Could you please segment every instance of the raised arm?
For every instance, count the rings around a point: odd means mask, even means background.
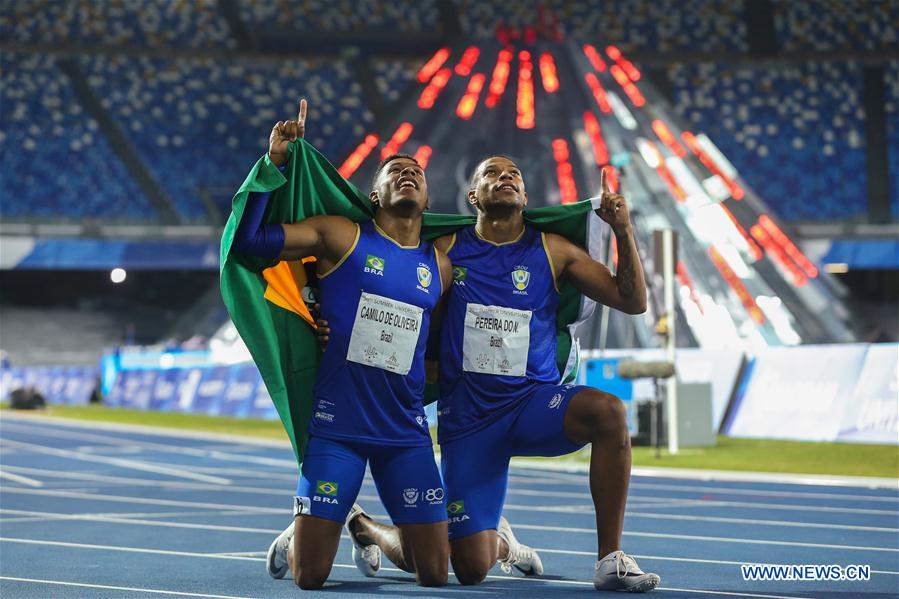
[[[611,226],[617,242],[618,252],[617,274],[613,275],[606,266],[592,259],[585,250],[558,235],[547,234],[547,242],[558,278],[568,280],[580,291],[594,300],[629,314],[639,314],[645,312],[647,307],[647,293],[644,275],[637,248],[633,228],[629,218],[629,211],[624,197],[610,190],[604,171],[602,171],[600,206],[595,213]]]

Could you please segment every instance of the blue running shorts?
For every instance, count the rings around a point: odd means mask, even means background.
[[[456,539],[497,527],[504,503],[508,480],[509,463],[511,456],[560,456],[576,451],[583,446],[570,441],[564,433],[564,416],[571,398],[580,391],[590,387],[575,385],[540,384],[504,415],[486,427],[471,434],[441,445],[441,467],[447,494],[447,509],[450,539]]]
[[[417,447],[379,445],[338,441],[312,436],[309,441],[303,464],[295,501],[295,515],[309,515],[343,523],[358,495],[368,460],[378,493],[394,524],[419,524],[445,521],[447,517],[444,488],[434,457],[433,448],[429,446]]]

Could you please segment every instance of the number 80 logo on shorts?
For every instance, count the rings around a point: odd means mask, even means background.
[[[442,503],[445,495],[443,488],[433,488],[427,490],[425,494],[425,500],[432,504],[437,504]]]

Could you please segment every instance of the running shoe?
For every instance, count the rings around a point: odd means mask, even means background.
[[[653,590],[660,582],[660,577],[653,573],[644,573],[639,567],[634,559],[620,550],[611,553],[596,563],[593,581],[596,590],[619,590],[631,592],[647,592]]]
[[[497,530],[498,535],[505,541],[508,547],[508,554],[506,558],[500,560],[501,569],[506,573],[511,573],[513,567],[526,576],[539,575],[543,574],[543,567],[541,559],[534,549],[517,541],[508,522],[504,517],[500,517],[500,521]]]
[[[288,553],[294,533],[294,522],[291,523],[272,543],[267,553],[266,566],[267,573],[273,578],[278,579],[282,579],[289,569],[288,557]]]
[[[354,503],[347,517],[345,527],[353,543],[352,552],[353,560],[358,570],[367,577],[373,577],[377,575],[381,564],[381,549],[376,545],[363,545],[357,541],[356,536],[351,529],[350,525],[353,520],[361,516],[369,517],[368,515],[359,504]]]

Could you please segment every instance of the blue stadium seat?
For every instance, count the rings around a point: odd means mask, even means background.
[[[565,0],[550,0],[542,3],[559,20],[562,32],[567,37],[606,44],[615,43],[624,51],[640,50],[673,51],[677,50],[698,51],[748,51],[742,0],[586,0],[579,2],[569,2]],[[536,24],[538,20],[537,3],[527,0],[454,0],[457,6],[461,25],[466,34],[484,38],[493,38],[498,23],[519,28]]]
[[[115,45],[235,48],[237,43],[231,36],[230,28],[220,12],[218,3],[206,1],[140,0],[81,2],[57,0],[17,0],[13,2],[3,2],[0,11],[0,38],[20,43],[74,43],[86,46]]]
[[[775,29],[779,46],[785,50],[827,51],[842,50],[899,50],[899,3],[891,1],[869,0],[816,0],[812,2],[797,2],[790,0],[774,0]]]
[[[273,2],[269,0],[247,0],[240,3],[240,14],[243,21],[255,27],[262,25],[280,28],[326,32],[377,31],[387,33],[408,32],[429,33],[440,29],[440,18],[436,0],[419,0],[415,2],[385,2],[378,0],[306,0],[287,2]]]
[[[35,219],[55,221],[95,220],[150,221],[159,218],[150,202],[138,187],[99,129],[97,122],[87,114],[77,100],[66,76],[61,72],[52,56],[3,53],[0,71],[0,104],[3,110],[0,125],[0,153],[3,193],[0,211],[4,219]]]
[[[885,76],[887,91],[886,111],[887,115],[888,159],[888,171],[891,177],[890,185],[891,193],[891,205],[893,218],[899,220],[899,64],[892,62],[885,68]]]
[[[418,60],[404,60],[372,59],[371,64],[375,77],[374,82],[385,103],[389,104],[397,101],[415,79],[422,62]]]
[[[706,63],[674,66],[669,69],[676,110],[695,131],[707,133],[759,195],[783,218],[815,220],[842,219],[863,216],[867,209],[867,184],[865,160],[864,116],[860,98],[862,87],[861,67],[850,63],[814,63],[777,67],[752,67]]]
[[[204,220],[209,214],[202,200],[205,194],[217,207],[226,205],[256,159],[266,151],[271,127],[276,121],[295,117],[298,99],[304,95],[310,104],[306,138],[333,161],[340,161],[369,129],[374,118],[361,101],[361,89],[345,62],[268,59],[221,62],[207,59],[132,58],[98,55],[79,58],[89,83],[132,140],[154,176],[161,182],[182,216],[188,220]]]

